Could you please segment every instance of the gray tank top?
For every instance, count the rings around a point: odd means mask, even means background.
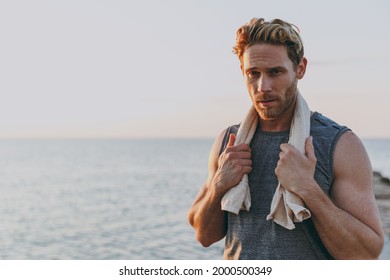
[[[227,229],[224,254],[224,259],[305,259],[332,259],[320,239],[311,219],[306,220],[300,223],[295,223],[296,228],[292,230],[285,229],[271,220],[267,222],[266,217],[269,213],[271,201],[278,183],[277,177],[274,172],[279,158],[280,143],[288,143],[289,131],[277,132],[264,132],[258,127],[250,145],[252,152],[252,171],[249,175],[249,180],[251,199],[251,211],[241,211],[238,215],[226,212],[227,218]],[[317,160],[315,179],[325,193],[330,196],[333,179],[333,153],[335,145],[340,136],[348,129],[316,112],[311,117],[311,132]],[[228,128],[222,143],[221,152],[226,148],[229,133],[237,133],[239,125],[236,125]]]

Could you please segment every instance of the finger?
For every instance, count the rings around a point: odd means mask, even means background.
[[[316,159],[314,149],[313,141],[313,137],[311,136],[309,136],[306,140],[305,146],[305,150],[306,156],[310,159]]]
[[[251,150],[249,145],[244,143],[240,143],[242,144],[239,144],[235,146],[235,150],[238,152],[250,152]]]
[[[252,160],[250,159],[245,159],[239,158],[241,159],[232,159],[232,163],[233,161],[234,165],[241,166],[248,166],[252,165]]]
[[[248,159],[241,159],[240,162],[241,165],[244,166],[252,166],[252,160]]]
[[[229,142],[228,140],[227,148],[234,146],[234,143],[236,138],[235,134],[230,134],[229,137]]]
[[[250,166],[243,166],[242,169],[242,174],[248,174],[252,171],[252,167]]]
[[[234,151],[230,150],[226,153],[230,154],[227,156],[231,159],[250,159],[251,157],[251,153],[248,151]]]
[[[242,151],[244,152],[237,152],[235,153],[235,157],[238,159],[250,159],[251,157],[251,153],[246,151]]]
[[[286,152],[290,150],[290,147],[292,147],[290,144],[286,143],[282,143],[280,146],[280,150],[284,152]]]

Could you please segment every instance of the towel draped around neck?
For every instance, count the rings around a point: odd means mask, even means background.
[[[295,228],[294,222],[300,222],[311,217],[310,211],[306,209],[302,200],[296,195],[288,191],[279,183],[277,187],[271,203],[270,212],[266,220],[272,219],[278,224],[290,230]],[[301,153],[305,153],[305,142],[310,134],[310,111],[308,105],[302,96],[298,91],[296,105],[290,129],[289,139],[288,143],[295,147]],[[240,210],[250,211],[251,201],[248,176],[249,175],[245,174],[238,185],[230,189],[224,196],[221,202],[221,208],[223,210],[238,214]],[[252,106],[240,126],[236,136],[235,145],[244,143],[249,145],[257,128],[258,120],[258,114],[255,108]]]

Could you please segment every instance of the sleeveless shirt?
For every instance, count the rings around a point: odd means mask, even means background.
[[[227,216],[227,231],[225,239],[224,259],[304,259],[332,259],[322,242],[311,219],[307,219],[303,222],[295,223],[296,228],[291,231],[265,218],[269,213],[272,199],[279,181],[274,173],[279,158],[280,144],[288,142],[289,131],[275,132],[264,132],[258,126],[250,144],[252,155],[252,172],[248,173],[251,199],[251,206],[250,211],[240,211],[238,215],[229,212],[225,212]],[[314,178],[324,192],[330,197],[333,180],[333,152],[338,139],[349,128],[339,125],[316,111],[311,117],[311,124],[310,133],[313,137],[313,142],[317,163]],[[228,128],[222,143],[220,154],[224,151],[228,141],[229,133],[237,133],[239,124]]]

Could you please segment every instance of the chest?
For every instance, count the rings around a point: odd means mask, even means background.
[[[270,205],[278,183],[278,180],[275,174],[275,169],[279,160],[280,146],[283,143],[287,143],[289,137],[288,132],[268,133],[257,131],[254,136],[251,143],[252,161],[252,171],[248,176],[252,203],[251,210],[255,213],[266,215],[269,213]],[[319,157],[317,162],[315,174],[314,176],[316,181],[324,191],[325,193],[329,194],[331,186],[331,173],[328,162],[321,157]],[[315,149],[320,154],[324,147],[316,146],[315,144]]]

